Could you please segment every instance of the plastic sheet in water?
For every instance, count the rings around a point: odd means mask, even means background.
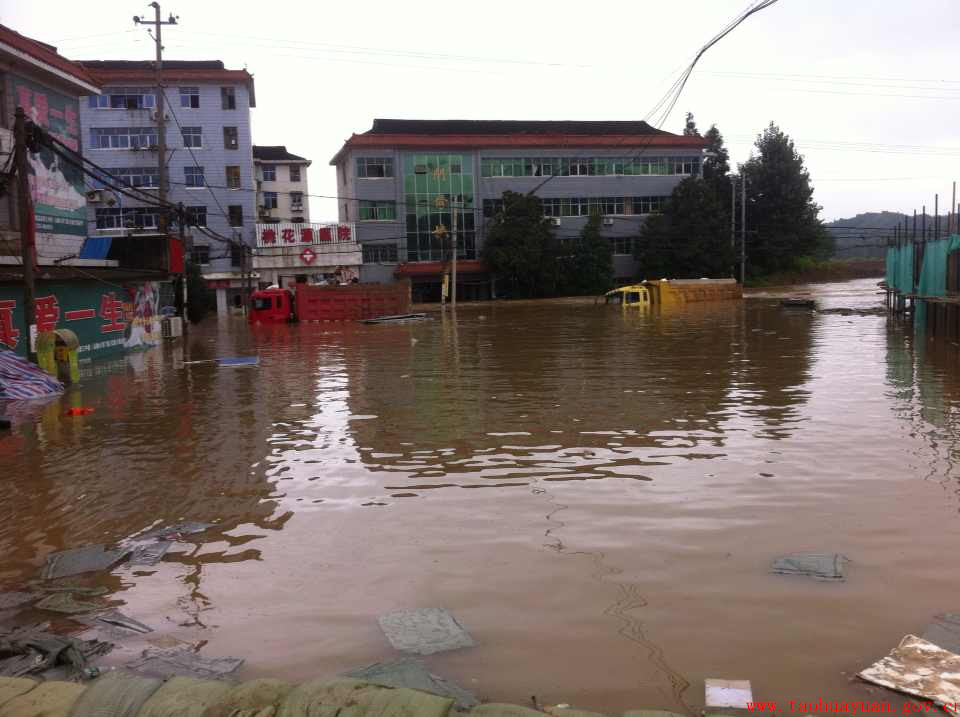
[[[941,705],[960,703],[960,656],[919,637],[908,635],[888,655],[859,673],[860,678],[872,683],[929,700]]]
[[[106,570],[124,558],[129,553],[129,549],[106,550],[104,545],[91,545],[85,547],[56,552],[47,556],[46,563],[42,573],[43,579],[51,579],[76,575],[88,572]]]
[[[475,644],[472,638],[449,612],[441,608],[424,608],[418,609],[392,612],[381,615],[378,619],[379,624],[393,647],[398,650],[424,655],[466,647],[471,647]]]
[[[403,658],[396,660],[377,663],[345,673],[344,676],[362,680],[376,685],[399,688],[403,687],[424,691],[454,699],[459,707],[466,710],[478,703],[476,697],[467,690],[430,673],[420,661],[412,658]]]
[[[35,594],[17,591],[11,591],[7,592],[0,592],[0,610],[15,608],[38,599],[40,596]]]
[[[125,630],[128,635],[134,633],[146,634],[152,632],[152,628],[137,620],[129,617],[116,610],[109,610],[89,617],[81,618],[77,620],[83,624],[93,627],[102,628],[106,626],[124,629],[121,631],[111,631],[111,635],[123,635]]]
[[[245,661],[240,658],[208,658],[187,650],[170,650],[149,648],[143,651],[141,657],[125,665],[125,669],[145,675],[164,679],[175,676],[183,676],[207,679],[222,679],[236,671]]]
[[[844,565],[849,559],[839,553],[811,553],[784,556],[775,560],[772,567],[772,571],[779,574],[802,575],[826,581],[845,581],[844,571]]]

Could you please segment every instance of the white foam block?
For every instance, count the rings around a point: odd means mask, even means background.
[[[753,701],[750,682],[746,680],[705,679],[705,695],[707,707],[732,708],[747,709],[748,703]]]

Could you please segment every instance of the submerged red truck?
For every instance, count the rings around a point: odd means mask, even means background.
[[[410,282],[406,280],[388,284],[378,284],[316,285],[301,283],[295,284],[295,290],[276,288],[253,291],[249,315],[249,323],[278,323],[296,321],[345,321],[370,319],[382,316],[406,314],[410,311],[411,299]]]

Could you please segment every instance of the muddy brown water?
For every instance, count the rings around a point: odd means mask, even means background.
[[[82,384],[45,408],[12,412],[19,424],[0,440],[0,588],[30,585],[49,551],[121,539],[153,526],[182,519],[217,522],[216,529],[183,541],[159,565],[81,577],[81,584],[108,586],[110,604],[156,628],[152,644],[201,643],[203,654],[245,656],[242,677],[273,676],[296,680],[334,674],[395,655],[377,626],[377,615],[393,609],[440,606],[451,610],[476,638],[477,647],[427,657],[430,668],[491,700],[560,702],[608,712],[633,707],[695,709],[702,706],[704,678],[750,679],[757,700],[891,700],[900,698],[852,677],[940,611],[960,611],[960,472],[956,465],[960,392],[955,354],[934,350],[885,317],[828,315],[779,308],[774,291],[737,302],[687,307],[652,315],[582,302],[468,305],[426,323],[390,326],[302,325],[249,328],[240,320],[210,321],[193,330],[181,347],[169,345],[87,368]],[[832,584],[770,574],[773,557],[799,551],[837,551],[850,557],[847,583]],[[877,306],[875,279],[792,289],[811,292],[824,308]],[[260,367],[228,369],[180,362],[256,353]],[[72,404],[96,409],[88,417],[63,417]],[[52,617],[27,611],[6,620]]]

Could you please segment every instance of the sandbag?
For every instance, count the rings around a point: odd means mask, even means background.
[[[428,717],[446,717],[453,703],[452,699],[439,697],[414,690],[385,688],[349,678],[340,678],[332,680],[316,680],[304,683],[294,689],[285,699],[277,717],[390,717],[402,715],[414,715]]]
[[[473,708],[469,713],[470,717],[543,717],[544,713],[539,711],[511,704],[497,703],[486,703]]]
[[[46,682],[37,684],[34,688],[22,695],[14,698],[2,706],[2,717],[68,717],[72,708],[86,688],[84,685],[67,682]]]
[[[0,677],[0,708],[9,701],[32,690],[38,683],[34,680],[26,678],[8,677]]]
[[[294,688],[293,684],[274,679],[257,679],[232,687],[226,696],[215,704],[208,706],[203,713],[203,717],[274,717],[284,699]]]
[[[231,691],[232,685],[225,682],[176,676],[171,678],[150,697],[140,710],[137,717],[201,717],[207,708],[222,701]]]
[[[112,671],[90,683],[87,689],[74,706],[71,717],[135,717],[146,702],[163,684],[161,680],[137,675],[121,671]]]
[[[358,696],[356,705],[342,710],[339,717],[397,717],[412,715],[419,717],[447,717],[455,700],[407,688],[385,688],[373,691],[361,691]]]

